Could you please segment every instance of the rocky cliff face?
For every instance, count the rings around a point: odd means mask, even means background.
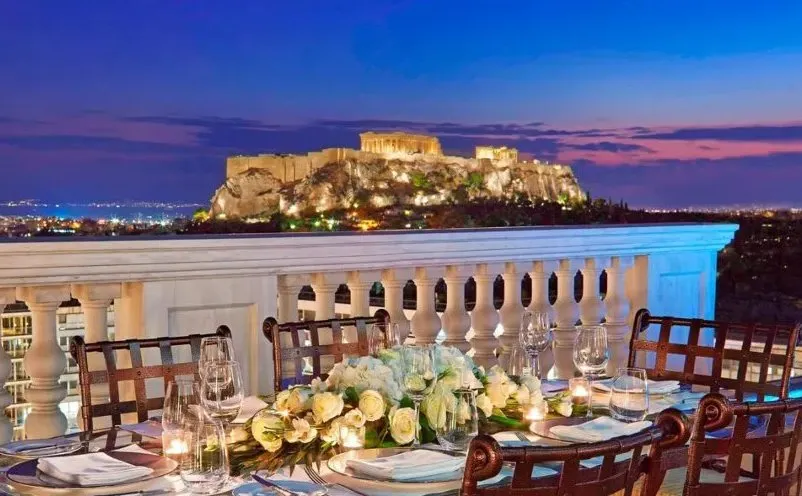
[[[557,200],[561,197],[568,199],[581,199],[584,195],[570,167],[469,159],[457,157],[440,157],[436,160],[421,157],[407,159],[378,158],[367,160],[343,160],[331,162],[299,181],[284,184],[265,169],[250,169],[229,178],[216,192],[212,200],[211,215],[216,216],[222,214],[229,218],[242,218],[271,215],[279,211],[290,215],[304,211],[323,211],[369,203],[375,207],[415,205],[434,205],[452,201],[463,202],[486,198],[512,198],[516,196]]]

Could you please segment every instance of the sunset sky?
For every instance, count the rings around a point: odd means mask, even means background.
[[[196,0],[78,0],[73,2],[0,0],[0,201],[27,198],[67,201],[127,199],[206,202],[224,179],[225,156],[237,153],[304,152],[332,146],[358,147],[359,131],[391,129],[438,135],[446,152],[471,154],[476,143],[513,146],[540,159],[572,164],[582,186],[598,197],[624,198],[633,206],[663,206],[802,203],[802,1],[676,1],[406,0]]]

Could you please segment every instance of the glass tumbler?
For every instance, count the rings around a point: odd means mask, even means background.
[[[638,368],[619,368],[611,386],[610,407],[611,414],[614,418],[626,422],[635,422],[644,420],[649,410],[648,384],[646,370]]]

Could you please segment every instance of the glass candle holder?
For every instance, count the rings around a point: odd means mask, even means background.
[[[360,449],[364,448],[365,442],[365,427],[356,427],[348,425],[341,425],[339,431],[339,445],[347,450]]]
[[[182,459],[188,452],[188,445],[185,432],[182,430],[167,430],[162,432],[162,446],[163,456],[170,458],[180,463]]]
[[[548,411],[548,406],[546,402],[542,402],[529,406],[525,411],[524,418],[531,422],[540,421],[545,419],[547,415]]]
[[[588,411],[591,399],[591,388],[590,381],[585,377],[576,377],[569,380],[569,390],[571,395],[571,399],[574,411],[579,413]]]

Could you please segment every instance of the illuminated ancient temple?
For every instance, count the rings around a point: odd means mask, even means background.
[[[475,153],[475,157],[478,159],[503,160],[508,160],[512,162],[518,162],[518,150],[514,148],[509,148],[505,146],[500,147],[486,146],[476,146]]]
[[[413,154],[417,153],[442,156],[442,151],[440,143],[436,137],[424,135],[416,135],[399,132],[385,133],[366,132],[360,134],[361,144],[361,151],[376,153],[408,153]]]

